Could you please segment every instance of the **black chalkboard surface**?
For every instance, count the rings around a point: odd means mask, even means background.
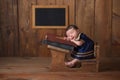
[[[32,19],[33,23],[32,21],[33,25],[33,28],[65,28],[68,24],[68,13],[67,6],[53,6],[49,5],[51,6],[33,6],[32,16],[33,20]]]

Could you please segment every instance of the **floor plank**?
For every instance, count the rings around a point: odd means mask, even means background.
[[[30,74],[22,74],[24,73],[20,74],[11,74],[13,73],[9,74],[0,74],[0,80],[120,80],[119,75],[120,77],[120,72],[108,72],[102,73],[104,72],[100,73],[87,73],[89,72],[85,73],[71,72],[67,73],[69,72],[41,72],[43,73],[38,73],[32,74],[28,73]]]
[[[120,71],[113,71],[97,72],[63,72],[65,71],[59,72],[51,72],[49,69],[51,60],[50,58],[32,57],[28,58],[30,57],[9,57],[5,58],[3,57],[1,58],[0,59],[0,80],[120,80]]]
[[[0,59],[0,73],[34,73],[41,72],[45,72],[49,71],[49,68],[51,59],[46,57],[42,58],[44,57],[30,57],[32,58],[26,57],[9,57],[5,58],[3,57],[1,58]]]

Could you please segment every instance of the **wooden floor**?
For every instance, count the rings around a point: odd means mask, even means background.
[[[82,72],[78,71],[74,72],[62,72],[64,71],[58,72],[51,72],[49,68],[50,66],[51,59],[50,58],[32,57],[10,57],[4,58],[6,57],[1,57],[0,60],[0,80],[120,80],[120,71],[112,71],[112,70],[100,72]]]

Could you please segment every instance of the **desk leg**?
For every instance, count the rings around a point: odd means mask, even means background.
[[[64,62],[66,53],[65,52],[61,52],[56,50],[51,50],[53,49],[50,50],[52,55],[51,69],[53,71],[54,69],[54,71],[58,70],[62,70],[66,67],[65,64],[65,60]]]

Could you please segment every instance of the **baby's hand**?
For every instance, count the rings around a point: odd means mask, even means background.
[[[64,40],[70,41],[71,40],[67,37],[64,37]]]
[[[75,42],[75,40],[73,39],[69,40],[72,42]]]
[[[67,37],[62,38],[65,40],[67,40]]]

